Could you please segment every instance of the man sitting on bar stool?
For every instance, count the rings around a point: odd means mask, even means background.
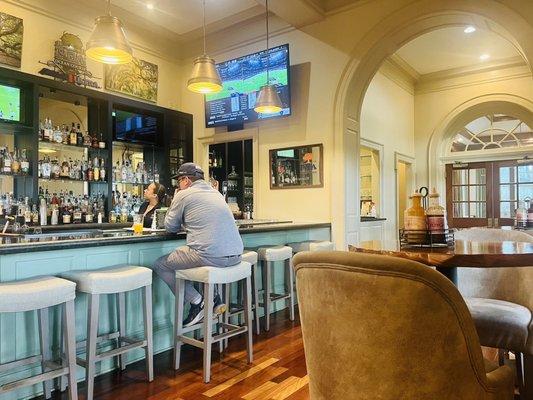
[[[177,175],[172,178],[177,178],[179,187],[176,191],[165,218],[165,227],[168,232],[176,233],[183,228],[187,234],[186,245],[178,248],[171,253],[156,260],[153,267],[158,276],[174,291],[175,287],[175,271],[203,266],[226,267],[238,264],[241,260],[241,255],[243,251],[243,243],[233,216],[221,193],[211,187],[209,183],[204,180],[204,171],[194,163],[184,163],[179,169]],[[184,322],[185,327],[193,325],[201,321],[204,314],[204,304],[202,295],[195,289],[191,282],[187,281],[185,285],[185,302],[191,302],[190,311]],[[217,293],[214,299],[214,314],[222,314],[226,309],[226,305],[222,303],[220,295]]]

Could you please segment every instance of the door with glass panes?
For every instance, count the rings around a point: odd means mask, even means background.
[[[515,211],[519,200],[533,199],[533,162],[526,163],[515,160],[508,161],[450,164],[446,165],[447,206],[448,220],[450,227],[458,228],[473,227],[488,227],[509,226],[514,224]]]

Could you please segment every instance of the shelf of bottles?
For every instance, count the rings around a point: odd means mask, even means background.
[[[112,208],[109,218],[111,222],[124,222],[132,219],[132,216],[137,213],[144,200],[143,192],[146,186],[153,182],[159,182],[159,172],[156,164],[145,161],[145,152],[148,151],[153,147],[149,146],[133,145],[120,142],[113,142],[113,160],[117,160],[113,166],[111,175],[112,181]]]

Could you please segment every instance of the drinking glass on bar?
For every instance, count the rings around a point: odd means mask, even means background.
[[[143,214],[134,214],[133,217],[133,231],[135,235],[138,235],[142,234],[143,230],[143,218],[144,218]]]

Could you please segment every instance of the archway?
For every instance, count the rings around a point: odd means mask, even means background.
[[[522,56],[531,70],[533,57],[533,43],[528,38],[533,37],[533,27],[519,13],[507,6],[493,0],[482,0],[474,4],[458,0],[420,0],[395,12],[385,19],[357,44],[351,54],[351,60],[344,70],[336,94],[334,114],[334,132],[335,154],[334,169],[340,173],[334,176],[333,186],[340,189],[332,193],[332,207],[333,235],[340,249],[349,244],[358,242],[359,222],[359,210],[353,199],[358,198],[358,161],[356,155],[359,150],[361,108],[366,91],[372,79],[385,59],[405,44],[416,37],[433,30],[456,26],[472,25],[485,29],[489,29],[507,39]]]

